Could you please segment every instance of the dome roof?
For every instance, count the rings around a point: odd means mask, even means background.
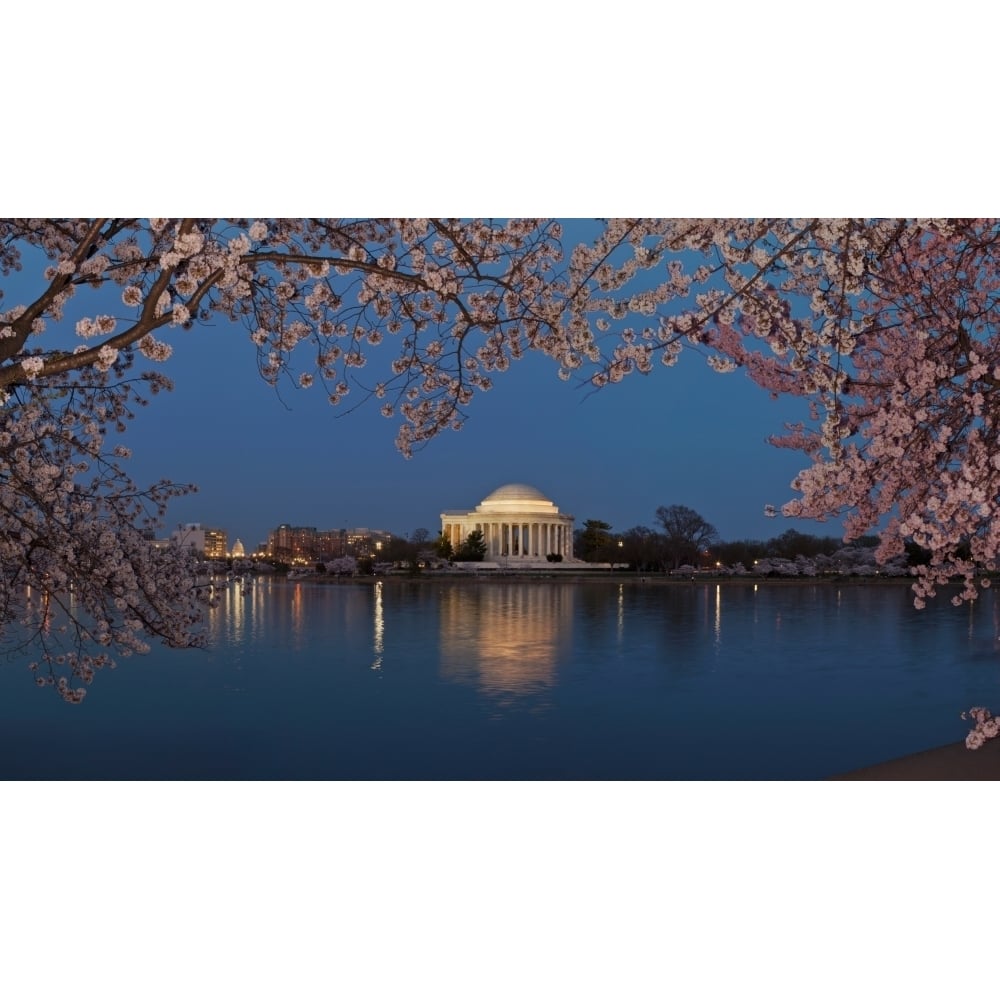
[[[529,485],[515,483],[502,486],[491,493],[477,506],[476,511],[502,516],[516,514],[514,513],[558,514],[558,508],[539,490]]]
[[[533,501],[552,502],[537,489],[529,485],[516,483],[502,486],[495,490],[484,499],[483,503],[490,503],[500,501],[523,501],[528,500]]]

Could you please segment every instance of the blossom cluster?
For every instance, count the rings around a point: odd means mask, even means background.
[[[1000,718],[993,717],[991,712],[987,709],[982,707],[973,707],[960,715],[963,720],[968,719],[975,722],[975,726],[967,735],[965,741],[967,748],[973,750],[981,748],[987,741],[1000,735]]]
[[[107,373],[96,367],[67,378],[58,392],[50,381],[38,392],[39,379],[12,386],[0,415],[0,651],[32,650],[30,667],[39,686],[52,686],[64,700],[78,705],[99,668],[114,666],[115,658],[148,651],[150,636],[179,647],[198,643],[201,603],[195,594],[189,556],[179,550],[156,550],[147,539],[150,529],[162,520],[168,501],[187,489],[163,482],[141,489],[125,474],[122,463],[131,456],[128,447],[107,443],[108,430],[124,427],[134,407],[146,401],[142,390],[162,388],[159,375],[107,383]],[[122,375],[125,365],[117,357],[113,363]]]

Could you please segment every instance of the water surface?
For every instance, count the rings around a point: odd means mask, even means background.
[[[816,779],[961,739],[967,729],[957,715],[972,704],[998,704],[1000,611],[990,591],[974,605],[954,609],[945,597],[918,613],[906,585],[698,582],[670,586],[625,578],[586,582],[474,580],[320,584],[258,579],[247,595],[230,586],[209,618],[210,648],[199,651],[156,650],[98,675],[82,705],[73,707],[35,686],[20,660],[0,666],[0,775],[7,778],[138,779]]]

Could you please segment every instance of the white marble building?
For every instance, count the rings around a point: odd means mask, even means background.
[[[474,530],[481,530],[487,545],[486,562],[507,558],[528,561],[545,561],[549,553],[559,554],[565,562],[573,559],[573,516],[561,513],[556,505],[533,486],[522,484],[507,484],[492,492],[472,510],[448,510],[441,514],[442,532],[456,550]]]

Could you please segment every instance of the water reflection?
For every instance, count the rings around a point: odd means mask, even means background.
[[[304,598],[303,600],[304,587],[302,584],[296,583],[294,587],[292,599],[292,630],[294,639],[299,639],[302,633],[304,620]]]
[[[383,601],[383,583],[380,581],[375,584],[374,591],[375,598],[374,603],[374,658],[370,668],[375,671],[381,670],[384,652],[385,627]]]
[[[245,591],[241,581],[219,579],[213,584],[212,596],[215,603],[209,608],[207,619],[209,640],[213,645],[222,642],[237,648],[243,642],[253,638],[255,623],[265,612],[261,591],[264,584],[258,580],[248,581]]]
[[[318,626],[307,588],[299,583],[291,585],[265,578],[252,578],[245,582],[240,580],[219,580],[214,583],[212,593],[215,604],[208,609],[207,622],[210,645],[236,649],[246,644],[256,642],[264,635],[279,630],[294,648],[301,648],[307,643],[307,638]]]
[[[573,621],[573,589],[559,586],[488,585],[481,587],[454,587],[442,593],[440,608],[440,633],[441,673],[446,679],[475,685],[484,693],[502,701],[513,696],[525,696],[550,688],[555,684],[560,655],[571,633]]]
[[[721,585],[717,584],[715,591],[715,615],[713,632],[714,636],[715,644],[717,648],[721,645]]]

